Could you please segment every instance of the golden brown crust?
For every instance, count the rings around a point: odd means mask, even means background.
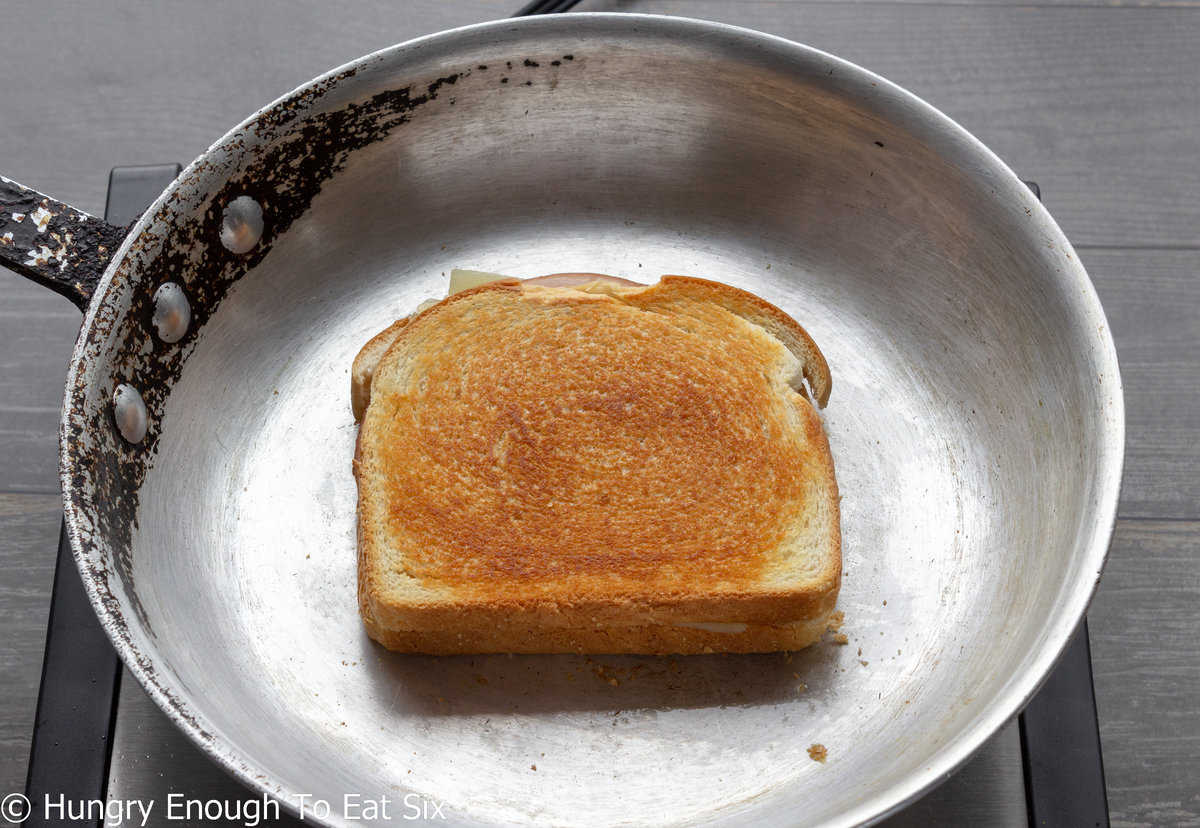
[[[351,402],[353,415],[356,422],[361,422],[370,400],[370,392],[374,371],[386,351],[399,335],[399,331],[417,314],[413,313],[397,321],[373,337],[362,347],[353,360],[351,374]],[[563,272],[525,279],[522,283],[546,286],[566,287],[586,284],[590,282],[601,282],[627,286],[644,287],[644,284],[617,277],[595,273]],[[512,283],[511,279],[498,281]]]
[[[820,350],[804,328],[790,316],[777,307],[749,292],[720,283],[688,276],[664,275],[657,285],[652,286],[652,290],[660,294],[682,293],[694,298],[707,299],[763,328],[776,337],[797,356],[801,363],[803,376],[808,382],[818,407],[823,409],[828,401],[832,387],[832,380],[827,362]]]
[[[802,362],[802,374],[808,381],[818,407],[826,406],[831,391],[832,381],[826,360],[807,332],[792,318],[776,307],[754,295],[723,284],[685,276],[668,275],[661,278],[672,284],[700,285],[725,297],[736,296],[738,301],[729,304],[743,317],[755,323],[766,322]],[[406,317],[394,323],[367,342],[356,356],[353,363],[351,397],[355,421],[360,423],[370,398],[370,386],[374,370],[379,361],[411,317]],[[646,287],[641,283],[600,273],[569,272],[551,274],[522,280],[523,284],[547,286],[574,286],[596,281],[632,287]]]
[[[360,350],[353,361],[351,371],[351,403],[355,422],[361,422],[369,402],[371,385],[374,371],[383,355],[398,336],[400,330],[407,326],[411,317],[405,317],[397,321],[370,339]]]
[[[369,636],[389,649],[400,652],[443,655],[494,653],[554,653],[680,655],[714,653],[742,653],[771,652],[802,649],[816,642],[825,630],[822,622],[784,626],[751,625],[744,632],[730,633],[666,626],[632,626],[608,628],[570,628],[549,630],[535,626],[520,629],[500,630],[484,627],[463,630],[397,631],[385,630],[368,620],[366,626]]]
[[[380,401],[377,463],[388,473],[382,484],[390,516],[388,534],[402,542],[408,576],[491,595],[496,581],[518,580],[528,589],[547,582],[557,591],[565,578],[583,585],[603,579],[602,593],[633,580],[639,592],[668,567],[674,585],[699,562],[709,578],[737,587],[762,581],[765,551],[778,546],[789,518],[761,508],[766,503],[785,509],[804,499],[804,445],[786,438],[791,426],[765,376],[778,359],[778,344],[766,337],[736,339],[716,335],[729,324],[711,304],[694,310],[686,331],[665,315],[638,313],[609,298],[558,292],[535,304],[517,292],[502,299],[481,287],[487,297],[485,326],[466,300],[444,304],[437,330],[426,324],[405,353],[421,385],[405,384]],[[673,512],[663,520],[662,495],[681,501],[709,518],[701,525]]]
[[[658,285],[618,292],[616,296],[494,283],[460,293],[420,315],[431,323],[406,327],[388,352],[379,376],[403,367],[427,379],[424,389],[390,382],[386,405],[371,405],[364,430],[377,434],[374,471],[355,465],[360,487],[360,595],[366,621],[377,632],[420,629],[472,639],[482,627],[510,637],[533,626],[552,638],[599,624],[645,629],[673,621],[705,619],[770,625],[825,617],[832,610],[840,580],[840,537],[832,462],[820,420],[806,399],[764,385],[785,359],[778,341],[808,337],[790,318],[750,294],[703,280],[671,276]],[[799,586],[767,578],[791,508],[816,501],[826,511],[821,566]],[[371,545],[380,537],[403,552],[401,571],[391,571]],[[391,578],[420,585],[397,600],[384,582]],[[733,322],[732,316],[785,332],[777,339]],[[464,361],[476,380],[467,384],[461,375]],[[613,463],[623,457],[642,457],[641,464]]]

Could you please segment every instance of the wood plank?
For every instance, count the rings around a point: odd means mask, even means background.
[[[1080,255],[1098,289],[1116,343],[1125,393],[1127,421],[1126,459],[1120,510],[1121,517],[1166,517],[1200,519],[1200,406],[1200,361],[1195,352],[1200,339],[1200,251],[1082,250]]]
[[[964,124],[1024,175],[1042,181],[1051,208],[1075,243],[1138,245],[1200,245],[1200,164],[1200,84],[1194,83],[1200,9],[1081,6],[1029,7],[884,3],[792,3],[763,0],[590,0],[582,9],[659,12],[722,20],[798,39],[861,63],[921,95]],[[308,78],[353,57],[412,36],[506,14],[519,3],[489,1],[356,4],[353,15],[337,4],[271,2],[127,6],[49,0],[38,4],[16,4],[5,23],[23,34],[6,45],[6,66],[37,67],[0,86],[2,164],[6,174],[96,212],[103,204],[103,171],[115,164],[187,161],[248,112]],[[43,59],[59,49],[63,31],[89,33],[73,41],[71,61]]]
[[[0,456],[5,460],[0,466],[0,491],[58,492],[57,465],[57,427],[68,363],[82,317],[69,301],[24,279],[0,269]]]
[[[11,4],[5,11],[5,31],[22,34],[9,38],[4,47],[5,82],[0,85],[0,172],[99,216],[103,212],[107,171],[114,166],[190,161],[223,133],[263,105],[323,72],[370,52],[423,34],[505,15],[521,3],[498,0],[407,0],[403,3],[373,0],[352,5],[310,1],[272,0],[166,4],[80,3],[70,0],[53,0],[38,4]]]
[[[711,0],[641,0],[616,3],[593,0],[586,8],[614,8],[706,18],[762,30],[809,44],[861,64],[925,98],[975,134],[1024,177],[1039,180],[1047,197],[1045,202],[1075,244],[1200,246],[1200,163],[1200,84],[1195,84],[1200,17],[1198,8],[1030,7],[917,5],[897,3],[838,3],[812,4]]]
[[[6,642],[0,649],[0,792],[20,791],[24,789],[27,760],[39,685],[51,588],[61,520],[61,502],[57,495],[33,494],[0,494],[0,608],[0,626]]]
[[[1106,570],[1089,616],[1095,681],[1112,825],[1117,826],[1200,825],[1200,804],[1196,784],[1197,758],[1200,754],[1200,719],[1195,708],[1200,695],[1200,665],[1195,644],[1200,638],[1200,560],[1195,552],[1200,545],[1200,522],[1170,521],[1120,521]]]

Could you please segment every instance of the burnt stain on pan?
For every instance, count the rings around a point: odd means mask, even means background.
[[[137,525],[138,493],[157,451],[164,404],[201,332],[232,286],[270,254],[274,244],[308,209],[326,182],[339,173],[355,152],[390,136],[452,87],[463,98],[462,81],[488,64],[474,65],[423,84],[387,90],[332,111],[314,112],[315,104],[359,71],[354,67],[306,87],[260,115],[214,150],[229,152],[238,170],[218,189],[208,191],[194,208],[184,205],[189,184],[207,176],[218,162],[201,161],[189,169],[114,270],[109,294],[129,281],[130,307],[122,315],[112,302],[101,303],[82,343],[82,365],[108,374],[92,381],[89,370],[78,370],[67,398],[68,412],[60,438],[72,458],[63,471],[65,487],[90,579],[100,597],[110,632],[127,646],[147,680],[165,696],[177,715],[208,741],[211,737],[157,676],[154,661],[142,652],[121,613],[131,607],[147,636],[156,637],[150,619],[139,598],[133,575],[132,537]],[[230,201],[245,194],[262,205],[265,225],[260,243],[244,254],[235,254],[219,243],[223,210]],[[182,285],[191,307],[191,324],[178,342],[166,343],[156,337],[154,291],[165,278]],[[140,391],[149,415],[149,428],[140,445],[130,445],[120,436],[109,401],[117,384],[128,383]],[[550,88],[557,86],[557,73],[576,56],[564,55],[553,59],[514,58],[529,69],[552,73]],[[496,86],[480,84],[479,95]],[[115,575],[121,587],[119,596],[111,579]]]

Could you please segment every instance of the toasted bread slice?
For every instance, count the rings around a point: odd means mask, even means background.
[[[400,331],[407,325],[411,317],[406,317],[397,321],[368,341],[354,358],[351,370],[351,402],[353,414],[356,422],[360,422],[365,414],[370,398],[371,383],[375,369],[385,353],[398,336]]]
[[[834,607],[840,580],[840,541],[836,483],[824,431],[800,379],[806,379],[818,404],[829,397],[828,367],[803,329],[779,310],[746,292],[703,280],[671,276],[650,287],[609,285],[597,290],[500,282],[459,293],[379,336],[392,340],[373,374],[355,467],[359,488],[360,599],[369,634],[392,648],[425,652],[700,652],[799,648],[816,639]]]
[[[410,316],[400,319],[370,339],[357,354],[352,364],[351,379],[351,403],[355,422],[361,422],[370,398],[370,388],[375,368],[385,352],[398,336],[400,331],[412,317],[436,303],[436,301],[426,300]],[[525,284],[561,287],[568,286],[583,289],[596,289],[602,284],[633,286],[644,286],[639,283],[617,277],[593,273],[557,273],[521,280]],[[480,271],[460,271],[456,269],[453,273],[469,273],[471,281],[486,276],[495,276],[489,281],[510,281],[512,277],[505,277]],[[459,292],[452,288],[451,293]]]

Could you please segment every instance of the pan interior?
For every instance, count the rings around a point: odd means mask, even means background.
[[[436,60],[416,49],[354,82],[382,86],[441,76],[451,64],[478,68],[384,139],[356,152],[264,259],[232,288],[208,323],[164,407],[158,453],[143,485],[132,554],[137,593],[154,633],[142,642],[166,666],[159,671],[249,775],[265,772],[285,795],[308,793],[340,805],[346,790],[373,798],[418,792],[461,823],[650,824],[732,820],[831,822],[873,815],[911,791],[911,781],[987,716],[1061,623],[1065,596],[1088,571],[1106,390],[1098,384],[1092,310],[1079,297],[1082,272],[1027,195],[949,125],[918,124],[916,105],[823,57],[747,40],[657,37],[649,30],[621,37],[568,34],[444,45]],[[442,296],[455,265],[522,276],[580,269],[651,281],[664,272],[702,276],[752,290],[804,324],[829,359],[835,387],[824,417],[841,486],[845,577],[840,601],[849,645],[825,642],[801,654],[672,658],[554,656],[433,658],[390,654],[369,642],[357,617],[349,364],[365,340],[426,298]],[[809,758],[811,744],[826,746],[826,763]]]

